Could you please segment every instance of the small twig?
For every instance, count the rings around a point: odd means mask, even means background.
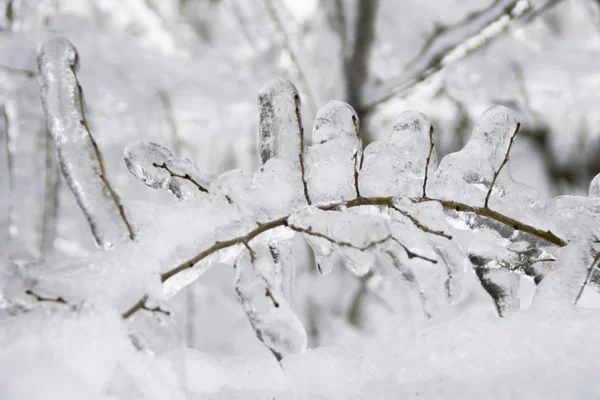
[[[169,316],[170,312],[162,309],[158,306],[150,308],[146,306],[146,302],[150,296],[145,295],[129,309],[120,316],[124,319],[128,319],[135,313],[140,310],[144,310],[149,311],[155,313],[160,313]]]
[[[272,291],[270,287],[267,287],[266,289],[265,296],[269,297],[272,301],[274,306],[277,308],[279,307],[279,304],[275,298]]]
[[[428,261],[434,264],[437,264],[437,260],[424,256],[418,254],[412,251],[406,246],[402,243],[396,238],[392,237],[390,238],[403,248],[407,255],[409,259],[416,258],[422,259],[423,260]]]
[[[423,182],[423,186],[422,197],[425,198],[427,197],[426,190],[427,183],[428,179],[428,175],[430,163],[434,148],[433,135],[434,130],[433,126],[430,126],[429,134],[429,138],[430,146],[428,156],[426,162],[424,178]]]
[[[244,245],[247,249],[250,255],[251,261],[253,263],[256,261],[257,257],[256,252],[252,249],[248,243],[249,242],[243,242]]]
[[[552,262],[557,261],[553,258],[541,258],[543,259],[529,260],[521,263],[510,267],[508,268],[512,271],[516,271],[524,267],[530,266],[537,263],[548,262]]]
[[[388,206],[402,215],[409,219],[415,226],[423,231],[434,235],[441,236],[448,239],[452,239],[452,236],[447,234],[443,231],[439,230],[435,230],[424,225],[415,217],[406,211],[399,208],[392,203]]]
[[[301,104],[299,95],[296,94],[294,97],[296,118],[297,120],[300,138],[300,144],[299,159],[301,171],[301,177],[303,185],[304,195],[308,205],[312,204],[309,194],[307,180],[306,180],[304,160],[304,130],[302,122],[301,111],[300,106]]]
[[[196,186],[199,190],[203,192],[208,193],[208,190],[188,174],[182,175],[175,172],[170,169],[165,163],[160,164],[156,163],[151,164],[157,168],[161,168],[166,170],[172,177],[179,178],[186,180],[190,182]]]
[[[511,138],[509,144],[508,148],[506,152],[505,157],[500,166],[494,175],[487,193],[484,204],[484,208],[488,208],[488,203],[497,179],[503,168],[508,161],[510,152],[512,148],[514,142],[520,130],[520,123],[517,123],[514,133]]]
[[[362,167],[363,157],[364,155],[362,149],[362,142],[359,131],[359,122],[357,117],[353,114],[352,119],[353,125],[355,129],[355,133],[358,140],[358,146],[356,152],[354,156],[354,183],[356,195],[357,199],[361,197],[359,187],[359,172]],[[359,158],[359,153],[360,155],[360,161]]]
[[[598,265],[600,261],[600,252],[598,252],[595,256],[589,269],[585,280],[582,285],[574,302],[575,305],[577,305],[583,293],[585,288],[589,283],[594,274],[595,271],[598,267]]]
[[[63,297],[59,296],[55,298],[42,296],[36,293],[33,290],[29,289],[25,291],[26,294],[31,296],[35,298],[36,301],[41,302],[52,302],[61,304],[68,305],[68,303]]]
[[[314,231],[313,230],[296,226],[286,223],[285,227],[286,226],[294,231],[312,236],[318,237],[326,240],[338,246],[343,247],[352,248],[357,250],[364,251],[368,250],[378,245],[386,242],[393,238],[391,234],[381,239],[370,242],[363,246],[357,246],[349,242],[343,241],[338,241],[322,233]]]

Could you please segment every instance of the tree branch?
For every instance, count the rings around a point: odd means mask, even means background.
[[[431,126],[429,132],[429,138],[430,146],[428,154],[426,161],[425,172],[424,176],[423,185],[422,197],[425,198],[427,197],[426,192],[426,187],[427,185],[429,168],[434,148],[433,135],[434,130],[433,126]]]
[[[36,301],[41,302],[52,302],[60,304],[68,305],[68,303],[65,299],[60,296],[55,298],[47,297],[40,295],[36,293],[33,290],[29,289],[25,291],[26,294],[31,296],[35,298]]]
[[[600,262],[600,252],[598,252],[595,256],[589,269],[585,280],[582,285],[574,302],[575,305],[577,305],[583,293],[585,288],[587,285],[591,280],[594,274],[594,273],[598,268],[598,266]]]
[[[149,311],[155,313],[160,313],[169,316],[170,312],[162,309],[158,306],[154,307],[147,307],[146,304],[149,296],[145,295],[136,303],[129,309],[120,316],[124,319],[128,319],[135,313],[140,310],[144,310]]]
[[[195,185],[199,190],[203,192],[208,193],[208,190],[192,177],[188,174],[187,173],[183,175],[177,173],[171,170],[165,163],[160,164],[156,163],[151,164],[157,168],[161,168],[166,170],[172,177],[177,178],[183,179],[188,181]]]
[[[517,123],[514,133],[511,138],[509,144],[505,157],[498,169],[495,173],[492,180],[489,188],[485,198],[484,207],[488,209],[489,200],[493,190],[493,188],[500,173],[505,165],[509,159],[509,154],[511,150],[516,137],[518,135],[520,128],[520,123]]]
[[[301,171],[301,175],[303,186],[304,195],[308,205],[312,204],[309,194],[307,182],[305,173],[304,156],[305,149],[304,138],[304,130],[302,122],[300,106],[301,104],[299,95],[296,94],[294,97],[295,106],[295,110],[300,136],[300,146],[299,159]]]

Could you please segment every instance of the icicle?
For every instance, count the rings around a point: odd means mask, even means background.
[[[361,194],[366,197],[385,196],[403,196],[410,197],[421,196],[427,162],[430,150],[430,136],[432,132],[432,125],[424,114],[416,111],[404,111],[398,116],[392,132],[385,141],[379,141],[369,144],[365,150],[363,167],[360,172],[359,181]],[[437,167],[437,157],[434,150],[429,161],[428,174],[430,177]]]
[[[10,197],[9,195],[12,191],[12,176],[11,178],[12,164],[8,136],[8,120],[4,105],[0,105],[0,193],[3,193],[0,196],[0,242],[2,251],[0,251],[0,261],[6,261],[8,255],[5,249],[9,242],[10,234],[9,230],[10,226],[9,212],[10,212]]]
[[[274,267],[269,250],[263,246],[257,246],[251,253],[246,251],[241,254],[236,263],[236,276],[234,285],[237,297],[260,341],[266,345],[279,361],[287,355],[304,352],[307,344],[307,336],[302,324],[281,292],[275,289],[273,282],[274,277],[273,273]]]
[[[322,238],[307,234],[303,234],[304,239],[305,239],[312,249],[315,257],[316,266],[319,272],[323,275],[327,275],[332,271],[333,267],[333,260],[334,248],[332,243]]]
[[[73,192],[90,225],[97,244],[102,247],[109,248],[120,242],[135,236],[119,198],[107,178],[100,151],[90,132],[83,111],[82,91],[76,75],[78,64],[78,52],[66,37],[56,37],[45,42],[40,46],[37,57],[42,105],[46,116],[48,127],[57,147],[60,167],[67,183]]]
[[[259,92],[258,98],[259,116],[259,146],[261,162],[263,164],[273,157],[284,159],[299,163],[304,141],[302,123],[300,112],[300,97],[296,88],[291,82],[281,78],[277,78],[268,82]]]
[[[125,163],[131,173],[149,187],[156,189],[165,189],[180,199],[184,200],[196,197],[202,193],[207,193],[207,188],[210,183],[210,177],[201,175],[196,165],[187,159],[179,159],[169,149],[152,142],[146,142],[142,141],[126,147],[124,154]]]
[[[315,204],[323,204],[352,199],[359,196],[358,175],[362,159],[362,144],[358,134],[359,130],[358,116],[351,106],[341,101],[330,101],[318,111],[313,129],[313,144],[307,149],[305,166],[308,191],[311,199]]]

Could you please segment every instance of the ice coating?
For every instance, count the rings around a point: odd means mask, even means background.
[[[422,195],[422,188],[425,175],[425,170],[430,148],[430,134],[432,134],[432,125],[425,115],[417,111],[408,110],[401,113],[396,120],[392,132],[386,140],[371,143],[365,148],[363,165],[359,175],[359,184],[361,195],[368,197],[383,196],[405,196],[412,197]],[[437,166],[437,157],[434,149],[429,164],[428,175],[432,176]]]
[[[274,289],[273,278],[274,267],[269,251],[265,246],[259,245],[252,250],[252,255],[247,251],[241,254],[235,264],[236,274],[234,286],[237,297],[260,341],[264,343],[279,361],[290,354],[305,352],[307,344],[307,336],[302,324],[280,291]]]
[[[237,206],[255,216],[259,222],[263,222],[282,217],[306,205],[302,184],[301,173],[294,161],[272,158],[252,174],[241,170],[232,170],[218,176],[211,184],[209,188],[209,192],[223,194]]]
[[[206,191],[210,181],[209,177],[201,175],[196,165],[187,159],[179,159],[169,149],[152,142],[142,141],[126,147],[124,154],[125,162],[130,172],[148,186],[155,189],[163,189],[168,191],[183,200],[195,197]]]
[[[369,271],[375,260],[375,254],[379,247],[384,247],[392,242],[390,227],[385,219],[376,216],[360,215],[350,215],[346,213],[333,211],[323,211],[317,208],[308,208],[290,216],[288,220],[288,226],[297,231],[302,232],[313,249],[318,264],[324,257],[326,261],[321,272],[325,274],[331,271],[329,261],[333,249],[337,249],[346,262],[348,269],[357,276],[363,276]]]
[[[269,243],[269,250],[273,259],[274,275],[274,289],[282,293],[292,308],[294,303],[295,279],[295,265],[292,250],[292,244],[291,240],[274,240]]]
[[[495,174],[502,164],[509,146],[510,140],[517,128],[518,123],[515,113],[508,108],[501,106],[494,106],[484,112],[474,127],[472,135],[463,149],[458,152],[449,154],[442,159],[431,183],[432,195],[476,205],[483,205],[488,190]],[[538,195],[536,191],[511,179],[509,168],[504,168],[496,181],[492,194],[492,200],[501,197],[506,201],[524,200],[528,206],[534,204]]]
[[[594,177],[590,183],[589,190],[589,196],[592,197],[600,197],[600,174],[599,174]]]
[[[305,168],[308,191],[312,200],[318,204],[347,200],[357,197],[356,177],[362,160],[362,145],[358,132],[359,127],[358,116],[352,107],[346,103],[339,101],[331,101],[318,110],[313,129],[313,144],[307,149],[305,159]]]
[[[300,111],[301,105],[300,96],[295,86],[289,81],[282,78],[275,78],[267,83],[259,92],[258,98],[259,116],[259,147],[260,157],[263,164],[273,157],[277,157],[299,163],[303,142],[303,131]]]
[[[119,198],[107,179],[100,151],[91,134],[83,113],[82,91],[76,76],[78,65],[78,52],[66,37],[55,37],[43,43],[38,50],[37,60],[39,71],[39,80],[42,104],[46,117],[48,127],[57,147],[60,168],[79,205],[87,219],[97,244],[102,247],[107,248],[133,237],[134,233]]]

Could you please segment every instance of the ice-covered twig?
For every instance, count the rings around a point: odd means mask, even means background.
[[[295,102],[295,111],[297,118],[299,129],[301,134],[300,137],[301,141],[300,148],[300,153],[299,157],[301,172],[303,187],[304,195],[307,202],[310,206],[312,204],[309,193],[307,184],[304,159],[305,152],[304,129],[302,124],[301,113],[301,103],[300,96],[296,95],[294,98]]]
[[[445,209],[452,210],[459,212],[470,212],[480,216],[492,219],[502,224],[510,227],[516,230],[519,230],[544,240],[552,244],[562,247],[566,246],[567,242],[554,234],[550,231],[544,231],[535,227],[521,222],[498,212],[494,211],[487,207],[478,207],[455,201],[430,198],[413,198],[412,201],[416,203],[422,202],[433,201],[440,203]]]
[[[43,108],[46,115],[48,127],[57,146],[60,168],[80,207],[86,216],[98,245],[108,248],[121,241],[134,238],[135,234],[117,194],[108,180],[100,151],[90,131],[84,115],[83,94],[76,74],[79,60],[76,48],[64,37],[55,37],[43,43],[38,51],[39,82]]]
[[[145,295],[129,309],[121,315],[123,319],[127,319],[140,310],[144,310],[149,311],[153,313],[159,313],[167,316],[171,315],[169,311],[164,310],[158,306],[152,307],[148,307],[146,304],[149,296]]]
[[[354,155],[354,184],[357,198],[360,198],[361,196],[359,188],[359,173],[362,165],[363,159],[364,154],[362,150],[362,141],[360,135],[359,121],[358,116],[352,115],[352,122],[354,126],[355,132],[358,142],[358,147],[356,152]]]
[[[33,290],[29,289],[25,291],[26,294],[33,297],[36,301],[41,302],[51,302],[66,305],[68,305],[68,303],[63,297],[59,296],[54,298],[50,297],[46,297],[38,294],[33,291]]]
[[[437,264],[437,260],[436,260],[432,258],[421,255],[418,254],[410,250],[407,246],[400,242],[397,238],[392,236],[391,239],[404,249],[408,258],[410,259],[417,258],[430,262],[434,264]]]
[[[393,201],[388,206],[410,220],[415,226],[423,231],[434,235],[441,236],[447,239],[452,239],[452,236],[447,234],[443,231],[430,228],[422,223],[415,217],[408,212],[399,208],[395,205]]]
[[[539,259],[533,260],[528,260],[524,262],[514,265],[509,268],[512,271],[517,271],[522,268],[531,266],[531,265],[539,263],[548,262],[552,262],[557,261],[553,258],[543,258]]]
[[[485,198],[484,208],[488,208],[489,200],[493,190],[495,184],[497,179],[503,168],[508,161],[510,152],[512,148],[514,142],[520,130],[520,123],[517,123],[515,130],[511,138],[504,158],[501,164],[496,172],[495,172],[489,188]]]
[[[125,149],[124,158],[126,165],[131,173],[149,187],[156,189],[161,188],[170,192],[180,199],[184,200],[196,196],[201,192],[208,193],[209,178],[200,174],[197,167],[190,160],[178,158],[168,149],[156,143],[142,141],[129,146]]]
[[[434,130],[433,126],[431,126],[429,132],[429,141],[430,145],[428,155],[426,161],[424,176],[423,183],[423,188],[422,197],[425,198],[427,197],[426,190],[428,178],[429,168],[434,148],[433,134]]]
[[[574,302],[575,305],[577,305],[580,299],[583,294],[585,288],[591,280],[595,272],[595,271],[599,269],[600,257],[600,252],[597,252],[591,264],[585,279],[584,282],[583,282]]]

